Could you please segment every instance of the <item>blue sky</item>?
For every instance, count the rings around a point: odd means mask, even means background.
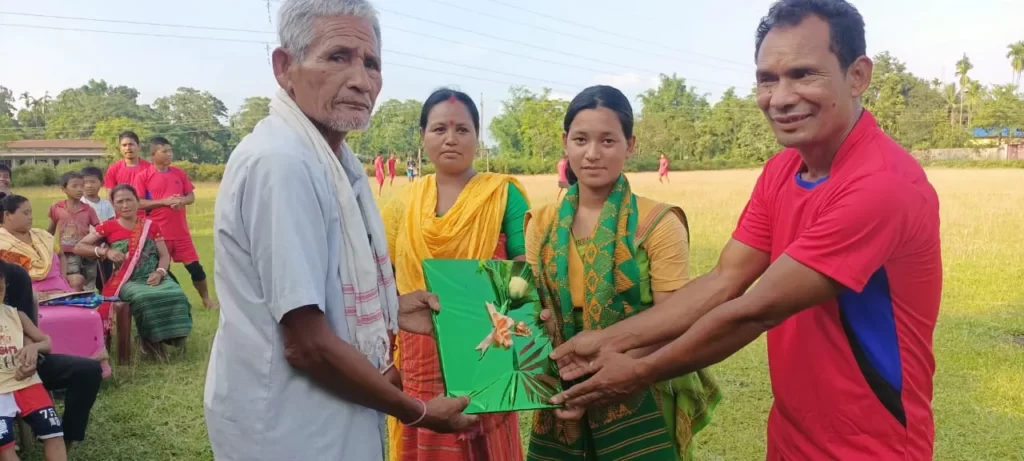
[[[743,94],[753,83],[753,35],[758,21],[772,2],[768,0],[377,0],[383,29],[385,83],[378,103],[390,98],[425,98],[435,87],[452,85],[479,99],[483,95],[485,123],[496,114],[511,82],[538,90],[548,86],[559,96],[567,98],[594,82],[615,85],[631,96],[651,87],[659,72],[681,75],[715,100],[728,86],[738,86]],[[0,0],[0,83],[18,94],[27,90],[37,96],[81,85],[92,77],[138,88],[145,103],[185,86],[211,91],[234,112],[246,96],[270,95],[275,88],[265,47],[257,43],[199,40],[13,27],[9,24],[276,42],[276,34],[219,31],[143,25],[139,22],[274,31],[279,2],[265,0],[178,0],[172,3],[133,0],[65,0],[29,1]],[[971,75],[985,84],[1009,83],[1012,71],[1005,56],[1008,43],[1024,39],[1024,26],[1013,12],[1017,0],[854,0],[866,20],[869,55],[888,49],[920,77],[953,80],[954,64],[965,51],[975,65]],[[34,17],[4,13],[17,13],[105,19],[114,23]]]

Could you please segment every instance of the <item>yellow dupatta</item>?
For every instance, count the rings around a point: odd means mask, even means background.
[[[403,294],[426,288],[422,271],[422,260],[440,258],[489,259],[494,255],[506,208],[508,184],[515,186],[526,196],[524,188],[514,177],[493,173],[477,173],[466,185],[453,206],[441,217],[436,216],[437,194],[436,179],[434,175],[429,175],[407,186],[404,196],[392,199],[382,212],[388,236],[389,249],[395,269],[399,293]]]
[[[28,244],[22,241],[5,229],[0,228],[0,258],[8,262],[20,265],[26,269],[33,281],[39,281],[45,279],[51,270],[54,252],[54,237],[44,230],[32,228],[29,233],[32,243]]]
[[[436,216],[437,190],[435,175],[428,175],[407,186],[384,206],[382,213],[399,294],[425,289],[422,267],[423,260],[434,258],[490,259],[494,255],[506,210],[508,185],[513,185],[526,197],[525,189],[514,177],[496,173],[477,173],[466,185],[452,207],[441,217]],[[401,425],[395,417],[387,416],[388,440],[388,460],[399,461],[401,454]],[[400,363],[400,348],[396,339],[394,363]]]

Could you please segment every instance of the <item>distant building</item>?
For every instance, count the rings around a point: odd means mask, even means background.
[[[0,145],[0,163],[15,169],[21,166],[43,164],[54,166],[80,162],[95,162],[103,160],[106,155],[105,147],[102,142],[89,140],[19,140],[9,142],[5,148]]]
[[[1012,137],[1010,128],[995,128],[991,129],[979,128],[974,128],[970,133],[973,138],[973,144],[978,145],[990,145],[994,146],[1008,142],[1018,142],[1024,139],[1024,130],[1020,129],[1013,129]]]

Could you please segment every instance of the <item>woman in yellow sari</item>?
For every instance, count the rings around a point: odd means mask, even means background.
[[[421,267],[423,260],[434,258],[465,259],[524,259],[523,220],[529,206],[523,187],[511,176],[476,172],[473,167],[479,128],[479,113],[472,99],[464,93],[442,88],[433,93],[425,102],[421,112],[420,126],[423,149],[437,172],[408,185],[400,196],[391,200],[382,212],[400,294],[426,289]],[[402,426],[389,417],[389,459],[393,461],[520,461],[522,452],[516,413],[481,415],[480,426],[469,434],[438,434],[425,429]],[[402,387],[410,396],[427,400],[443,394],[444,390],[435,341],[431,337],[403,332],[399,333],[395,362],[400,371]]]
[[[633,115],[629,100],[617,89],[607,86],[595,86],[582,91],[571,103],[564,121],[563,145],[569,160],[568,180],[572,185],[559,203],[531,211],[526,220],[527,259],[534,269],[541,301],[556,343],[561,343],[581,331],[604,328],[646,309],[688,283],[689,235],[686,217],[680,208],[634,195],[622,171],[628,155],[634,150]],[[722,395],[708,373],[701,371],[664,382],[620,404],[587,409],[579,421],[557,419],[554,411],[536,411],[527,459],[540,461],[561,460],[642,460],[673,461],[693,459],[693,436],[709,423],[713,409]],[[635,350],[629,353],[643,356],[651,350]]]
[[[85,279],[78,273],[67,277],[65,268],[66,264],[63,253],[56,251],[54,236],[42,229],[33,228],[32,207],[28,199],[19,195],[9,195],[0,200],[2,211],[2,226],[0,226],[0,258],[8,262],[20,265],[27,270],[31,278],[34,291],[43,297],[58,293],[68,293],[80,291]],[[73,286],[79,289],[74,291]]]

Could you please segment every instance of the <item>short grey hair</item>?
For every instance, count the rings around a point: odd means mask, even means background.
[[[313,40],[313,23],[316,18],[334,16],[352,16],[365,19],[371,23],[375,35],[378,54],[381,50],[381,31],[377,12],[373,5],[367,0],[285,0],[279,11],[278,20],[278,35],[281,46],[300,60],[304,59],[306,50]]]

